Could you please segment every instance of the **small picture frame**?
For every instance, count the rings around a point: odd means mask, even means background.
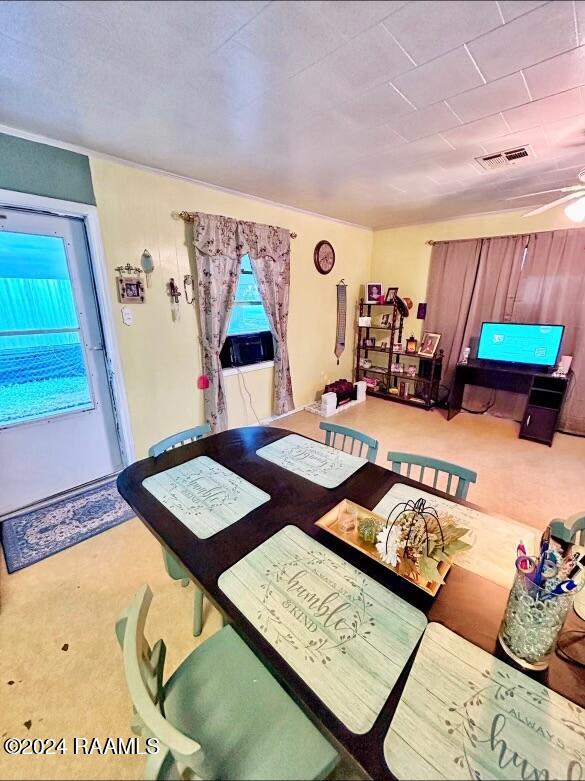
[[[389,327],[390,319],[390,313],[383,313],[381,317],[380,323],[380,327],[384,328],[388,328]]]
[[[383,288],[383,284],[376,282],[370,282],[366,284],[366,303],[372,304],[376,304],[380,302],[380,298],[384,298]]]
[[[393,345],[393,352],[396,353],[400,353],[404,352],[404,347],[402,342],[395,342]]]
[[[387,290],[385,297],[385,303],[392,304],[398,292],[398,287],[389,287]]]
[[[118,298],[120,303],[128,304],[135,303],[143,304],[145,300],[144,286],[141,280],[138,276],[117,276]]]
[[[396,373],[402,373],[402,364],[398,362],[391,364],[391,372]]]
[[[417,372],[416,366],[412,366],[412,365],[407,367],[407,375],[410,377],[415,377]]]
[[[427,332],[425,330],[418,353],[421,357],[434,358],[442,334]]]
[[[363,341],[363,347],[367,348],[374,347],[375,347],[375,343],[376,341],[374,337],[370,337],[368,338],[364,338]]]

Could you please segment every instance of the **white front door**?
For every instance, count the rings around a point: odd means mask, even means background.
[[[118,471],[123,466],[108,376],[107,362],[84,224],[82,220],[0,207],[0,515]]]

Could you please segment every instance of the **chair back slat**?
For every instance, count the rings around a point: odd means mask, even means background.
[[[367,449],[366,456],[370,462],[375,462],[378,450],[378,441],[371,437],[356,430],[346,427],[330,423],[322,422],[319,428],[325,432],[325,444],[329,446],[335,447],[336,437],[338,434],[342,437],[340,449],[344,451],[348,440],[352,444],[349,453],[353,454],[354,446],[356,442],[360,443],[358,454],[361,458],[364,445]]]
[[[184,445],[192,441],[195,441],[210,433],[211,429],[208,424],[203,424],[174,434],[158,442],[150,447],[148,453],[149,457],[156,457],[167,451]]]
[[[439,473],[446,473],[447,479],[445,492],[462,499],[466,498],[469,486],[477,481],[477,473],[459,465],[433,458],[415,454],[390,451],[387,456],[392,465],[392,470],[401,475],[403,464],[406,468],[406,476],[411,478],[411,470],[413,465],[420,466],[420,473],[419,478],[420,482],[424,482],[425,469],[434,469],[434,479],[431,486],[437,488]],[[456,485],[453,489],[453,481],[456,477]]]
[[[555,519],[549,523],[551,534],[558,539],[564,542],[581,545],[585,545],[585,510],[574,514],[565,520],[561,519]]]

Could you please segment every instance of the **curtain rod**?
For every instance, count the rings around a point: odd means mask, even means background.
[[[183,221],[192,223],[194,220],[194,214],[187,211],[182,211],[177,214]],[[290,232],[290,239],[297,239],[297,232]]]
[[[462,239],[426,240],[425,244],[431,246],[442,243],[455,243],[465,241],[469,241],[482,240],[496,238],[496,239],[503,238],[514,238],[518,236],[529,236],[536,233],[541,233],[552,232],[550,231],[533,231],[522,232],[514,234],[492,235],[475,237],[471,237]]]

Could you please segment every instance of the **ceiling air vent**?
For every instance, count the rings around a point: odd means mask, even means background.
[[[529,145],[496,153],[477,158],[475,158],[481,167],[486,170],[492,170],[504,168],[517,164],[528,158],[533,156]]]

